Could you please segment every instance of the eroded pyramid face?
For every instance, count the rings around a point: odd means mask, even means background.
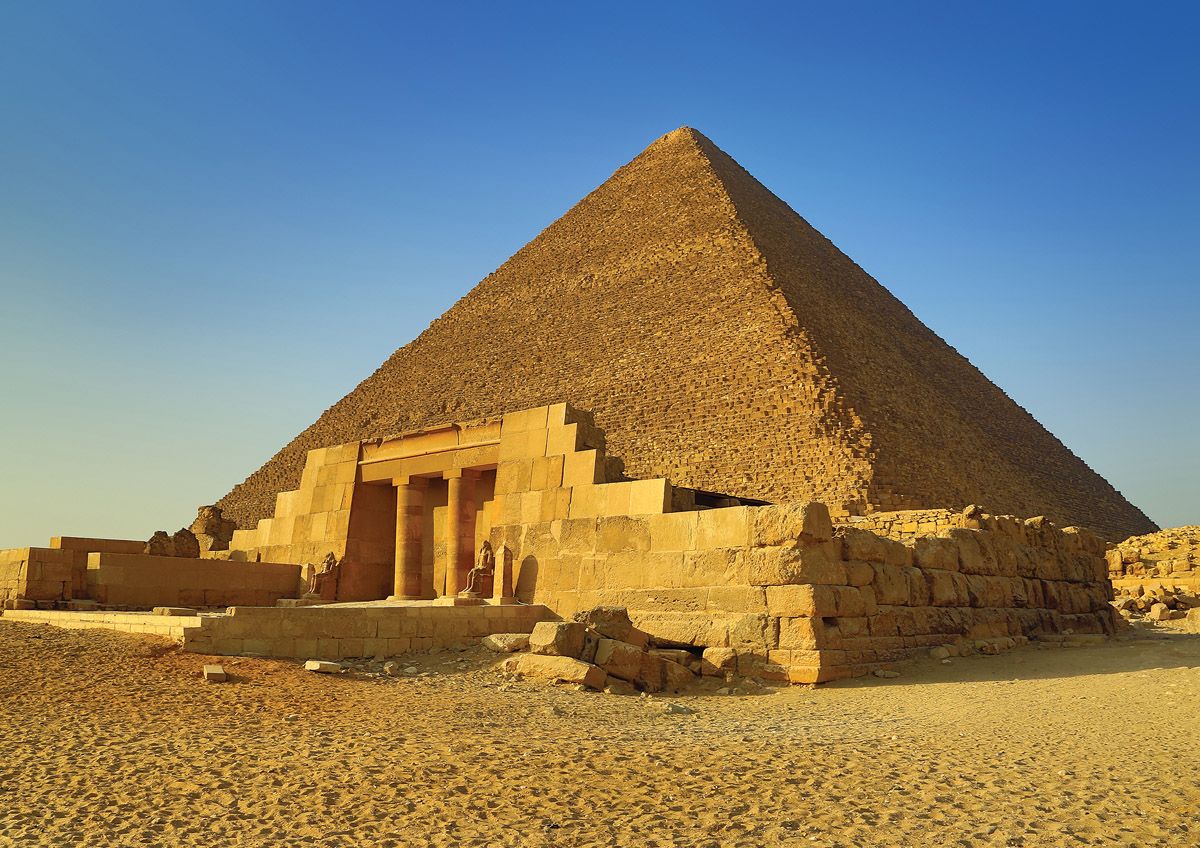
[[[1113,538],[1153,531],[1155,525],[832,244],[704,136],[685,127],[660,138],[495,271],[219,503],[244,528],[271,514],[276,493],[297,486],[307,450],[452,421],[470,421],[562,401],[591,411],[608,436],[608,450],[632,477],[665,476],[678,485],[773,501],[820,500],[843,512],[981,503],[994,513],[1045,515],[1058,523],[1090,526]]]

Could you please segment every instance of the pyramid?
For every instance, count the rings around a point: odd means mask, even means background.
[[[297,487],[307,450],[453,421],[466,422],[562,401],[591,412],[607,436],[607,451],[631,478],[666,477],[677,485],[770,501],[819,500],[846,512],[981,504],[994,514],[1044,515],[1057,523],[1089,526],[1113,539],[1155,531],[1155,525],[861,268],[702,134],[685,127],[664,135],[531,241],[218,503],[243,529],[272,514],[276,492]]]

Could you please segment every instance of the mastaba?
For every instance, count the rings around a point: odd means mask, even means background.
[[[307,450],[453,421],[471,421],[563,401],[591,412],[608,437],[607,450],[631,477],[666,477],[678,485],[770,501],[819,500],[848,513],[978,503],[995,513],[1046,516],[1057,523],[1087,526],[1115,539],[1155,531],[1155,524],[820,233],[699,132],[685,126],[657,140],[501,266],[218,503],[244,528],[272,514],[276,492],[297,487]]]

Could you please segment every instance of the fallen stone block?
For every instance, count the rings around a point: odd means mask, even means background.
[[[638,646],[607,638],[601,638],[596,649],[595,663],[609,674],[629,682],[637,682],[642,673],[642,660],[644,653]]]
[[[650,649],[649,653],[677,663],[689,668],[695,663],[697,657],[689,651],[681,649],[665,648]]]
[[[730,673],[735,673],[737,669],[737,651],[731,648],[719,647],[711,647],[705,649],[702,656],[701,671],[703,675],[723,677]]]
[[[641,673],[636,682],[647,692],[678,692],[694,682],[695,677],[690,670],[679,664],[648,653],[642,655]]]
[[[483,637],[482,644],[485,648],[498,653],[511,653],[523,650],[530,645],[530,634],[516,633],[499,633]]]
[[[519,654],[503,661],[502,669],[508,673],[536,679],[582,685],[594,689],[603,689],[607,681],[607,675],[604,670],[596,666],[570,657],[538,654]]]
[[[203,666],[202,675],[206,681],[215,683],[226,682],[228,678],[226,673],[221,665],[211,664],[207,664]]]
[[[625,608],[601,606],[579,612],[574,616],[574,620],[591,628],[606,638],[628,643],[644,649],[648,645],[649,637],[634,626]]]
[[[529,637],[529,649],[532,654],[570,657],[578,659],[583,651],[585,639],[586,625],[576,622],[545,621],[537,623]]]
[[[1171,611],[1165,603],[1158,602],[1152,605],[1146,617],[1153,621],[1162,621],[1169,620]]]
[[[314,660],[309,660],[305,662],[304,669],[307,671],[326,674],[339,673],[342,669],[340,663],[328,661]]]

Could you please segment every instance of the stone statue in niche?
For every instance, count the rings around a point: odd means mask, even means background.
[[[490,542],[486,540],[482,543],[475,565],[468,574],[465,587],[459,594],[460,597],[477,598],[481,595],[481,585],[484,578],[494,575],[495,565],[495,556]]]
[[[311,597],[315,596],[327,601],[335,601],[337,594],[337,585],[341,563],[333,553],[329,552],[326,556],[319,570],[314,570],[309,578],[307,595]]]

